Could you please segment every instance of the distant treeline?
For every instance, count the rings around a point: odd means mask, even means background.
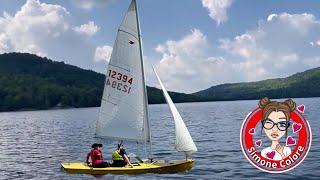
[[[28,53],[8,53],[0,55],[0,111],[8,111],[26,109],[42,109],[66,107],[95,107],[100,105],[105,78],[105,75],[90,70],[86,70],[60,62],[53,61],[46,58],[42,58]],[[149,98],[148,96],[149,103],[165,103],[162,93],[158,88],[147,87]],[[180,93],[171,93],[173,99],[177,102],[193,101],[197,100],[194,96]]]
[[[105,75],[89,70],[85,70],[78,67],[40,57],[26,53],[7,53],[0,55],[0,111],[9,111],[27,109],[42,109],[72,107],[95,107],[100,105],[105,78]],[[320,68],[316,68],[284,78],[267,80],[257,82],[228,84],[218,85],[196,93],[189,94],[169,92],[174,102],[186,102],[209,101],[257,99],[266,96],[273,98],[320,97]],[[149,104],[164,103],[165,101],[161,90],[153,87],[147,87],[148,97]]]
[[[263,97],[267,96],[274,99],[283,98],[295,98],[316,97],[320,97],[320,67],[312,69],[299,73],[295,74],[286,78],[271,79],[255,82],[242,83],[224,84],[212,87],[202,91],[192,94],[198,97],[202,100],[209,101],[236,100],[242,100],[259,99]]]

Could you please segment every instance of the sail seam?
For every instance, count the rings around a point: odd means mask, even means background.
[[[128,72],[130,72],[130,70],[124,68],[116,65],[114,65],[110,63],[109,64],[109,65],[119,68]]]
[[[112,102],[108,100],[103,98],[102,100],[104,100],[104,101],[109,103],[115,106],[118,104]]]
[[[133,34],[127,31],[120,29],[117,31],[121,31],[130,35],[134,37],[135,39],[139,41],[138,37],[137,37]]]

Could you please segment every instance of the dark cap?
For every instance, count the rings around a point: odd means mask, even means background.
[[[103,145],[102,144],[94,143],[91,147],[93,148],[98,147],[102,147]]]
[[[117,145],[118,149],[121,147],[123,147],[123,144],[121,143]]]

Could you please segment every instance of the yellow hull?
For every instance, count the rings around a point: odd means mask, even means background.
[[[161,161],[155,162],[151,164],[149,163],[140,163],[133,166],[135,167],[116,167],[98,168],[94,168],[90,167],[85,163],[61,163],[62,168],[68,173],[87,174],[99,175],[108,174],[132,174],[153,173],[171,173],[182,172],[190,170],[194,165],[195,161],[193,160],[176,160],[168,162]]]

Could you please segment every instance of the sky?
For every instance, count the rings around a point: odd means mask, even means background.
[[[152,70],[151,64],[155,66],[166,88],[171,91],[191,93],[224,83],[247,82],[273,78],[286,77],[295,73],[320,66],[320,1],[314,0],[183,0],[137,0],[140,20],[147,84],[153,86],[160,87]],[[117,30],[130,3],[130,0],[21,0],[17,1],[7,0],[0,0],[0,53],[13,52],[26,52],[34,54],[99,72],[105,73],[108,62],[116,36]]]

